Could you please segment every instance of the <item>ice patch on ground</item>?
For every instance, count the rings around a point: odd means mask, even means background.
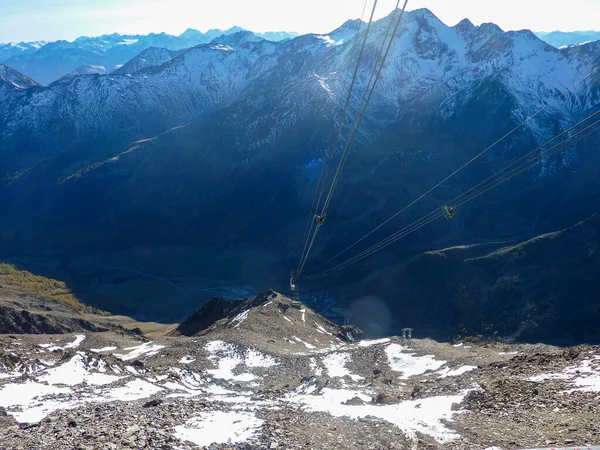
[[[408,353],[409,349],[397,344],[391,344],[386,347],[385,351],[387,355],[389,364],[392,370],[402,373],[401,379],[406,379],[412,376],[422,374],[429,370],[436,370],[446,363],[446,361],[438,360],[437,361],[433,355],[414,356],[414,353]]]
[[[115,357],[125,361],[136,359],[144,355],[149,356],[154,356],[159,353],[157,352],[166,346],[162,345],[154,344],[152,342],[148,342],[140,345],[126,348],[124,350],[130,352],[126,354],[114,354]]]
[[[426,398],[413,401],[407,401],[393,405],[344,405],[343,403],[355,397],[359,397],[364,401],[370,401],[370,397],[362,392],[347,390],[339,390],[324,388],[319,395],[294,394],[287,397],[287,401],[304,405],[306,409],[316,412],[326,412],[336,417],[345,416],[357,419],[369,416],[377,417],[394,424],[413,440],[417,438],[417,432],[429,435],[441,443],[446,443],[460,436],[446,427],[441,421],[451,419],[454,413],[451,409],[452,404],[461,402],[465,394],[450,396],[443,396]]]
[[[257,418],[252,413],[239,411],[234,412],[210,411],[189,420],[183,425],[175,427],[175,436],[182,440],[191,442],[199,446],[207,446],[213,443],[239,443],[244,442],[255,436],[263,424],[263,421]]]

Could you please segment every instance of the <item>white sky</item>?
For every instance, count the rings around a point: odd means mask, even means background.
[[[227,28],[236,25],[255,31],[295,31],[301,33],[328,33],[348,19],[359,17],[365,0],[0,0],[0,42],[63,39],[71,40],[81,35],[93,36],[113,32],[136,34],[164,31],[171,34],[179,34],[189,27],[205,31],[210,28]],[[409,0],[408,10],[427,7],[448,25],[454,25],[466,17],[477,25],[483,22],[494,22],[505,30],[530,29],[537,31],[561,30],[566,31],[600,29],[600,0]],[[395,5],[396,0],[379,0],[377,18],[387,15]],[[374,0],[368,0],[368,11]]]

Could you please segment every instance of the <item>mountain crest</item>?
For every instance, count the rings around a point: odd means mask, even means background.
[[[454,28],[458,30],[460,32],[465,33],[473,31],[476,27],[475,26],[469,19],[465,18],[466,19],[461,20]]]
[[[28,88],[40,86],[38,83],[14,69],[10,67],[0,64],[0,80],[3,84],[11,87],[15,89],[28,89]]]
[[[113,72],[116,74],[131,74],[152,67],[157,67],[171,60],[182,52],[169,50],[165,48],[153,47],[149,47],[134,58]]]
[[[216,38],[211,41],[211,44],[241,44],[249,42],[259,42],[265,40],[251,32],[246,30],[242,30],[231,34],[225,34]]]

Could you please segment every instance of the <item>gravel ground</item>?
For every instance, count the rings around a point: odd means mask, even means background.
[[[591,346],[560,348],[542,345],[466,344],[453,345],[429,340],[391,338],[374,341],[355,341],[358,332],[347,334],[350,329],[336,326],[306,307],[275,293],[265,293],[246,310],[241,309],[190,337],[175,336],[152,339],[111,332],[70,335],[0,335],[0,449],[258,449],[511,449],[600,443],[600,348]]]

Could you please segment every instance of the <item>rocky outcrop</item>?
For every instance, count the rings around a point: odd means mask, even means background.
[[[214,298],[201,307],[180,324],[172,334],[177,335],[192,336],[204,330],[216,322],[228,316],[231,310],[243,303],[242,301],[230,301],[220,298]]]
[[[84,319],[80,318],[62,317],[58,316],[32,312],[22,309],[0,305],[0,334],[59,334],[86,331],[96,332],[105,331],[109,329],[94,324]]]

